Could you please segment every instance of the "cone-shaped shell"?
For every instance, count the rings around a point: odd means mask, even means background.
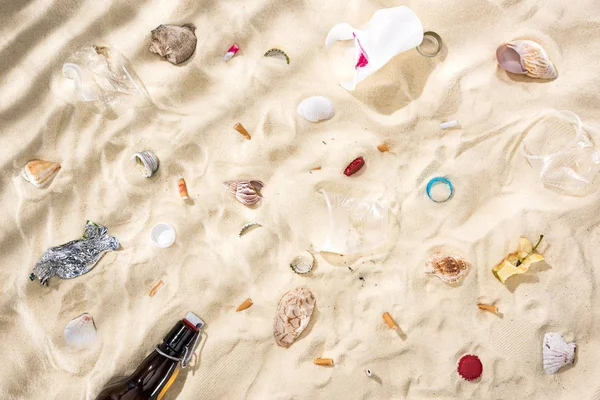
[[[554,374],[560,370],[565,365],[574,363],[576,344],[574,343],[567,343],[561,335],[557,333],[546,333],[544,337],[543,350],[543,366],[546,374]]]
[[[279,304],[274,321],[274,335],[277,345],[284,347],[289,347],[301,334],[308,325],[316,303],[315,298],[311,291],[305,288],[297,288],[290,291],[283,296]]]
[[[51,181],[61,168],[60,164],[48,161],[40,160],[32,160],[25,165],[21,172],[21,176],[26,180],[30,182],[36,187],[41,188],[47,185]]]
[[[92,347],[96,341],[97,335],[96,328],[92,317],[89,313],[84,313],[70,321],[65,327],[64,332],[65,341],[67,346],[78,350]]]
[[[332,102],[328,98],[321,96],[312,96],[302,101],[299,105],[297,109],[298,114],[310,122],[316,122],[329,119],[333,117],[335,110]]]
[[[186,24],[182,26],[172,25],[161,25],[151,31],[152,40],[149,49],[152,52],[164,57],[173,64],[177,65],[189,59],[193,54],[196,48],[197,40],[195,33],[196,27],[192,24]]]
[[[424,270],[427,274],[434,274],[447,284],[452,284],[457,282],[467,273],[469,265],[466,260],[459,257],[455,257],[442,254],[435,254],[426,262]]]
[[[234,181],[230,181],[224,182],[224,185],[232,196],[233,196],[241,203],[248,206],[256,204],[260,200],[261,196],[260,191],[264,186],[263,182],[259,181],[236,180]]]
[[[530,40],[517,40],[503,44],[497,48],[496,55],[498,62],[502,68],[509,72],[517,74],[525,74],[533,78],[544,79],[555,79],[558,75],[556,70],[553,64],[550,60],[545,50],[538,44]]]

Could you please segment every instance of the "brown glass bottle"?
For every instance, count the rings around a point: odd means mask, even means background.
[[[203,321],[192,313],[188,313],[185,319],[179,321],[164,338],[162,343],[145,359],[132,375],[108,386],[97,396],[95,400],[160,400],[168,390],[179,374],[180,366],[185,367],[193,352],[204,325]]]

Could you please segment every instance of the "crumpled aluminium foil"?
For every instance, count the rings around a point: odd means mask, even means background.
[[[59,246],[53,247],[48,249],[34,267],[32,274],[28,277],[33,281],[37,277],[42,285],[48,285],[47,281],[53,276],[56,275],[64,279],[73,278],[89,272],[106,252],[118,249],[121,246],[117,238],[107,235],[107,228],[88,220],[85,227],[83,237]]]

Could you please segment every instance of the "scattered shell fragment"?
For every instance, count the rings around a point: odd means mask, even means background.
[[[159,290],[163,285],[165,283],[161,280],[159,280],[156,285],[152,288],[149,294],[149,297],[153,297]]]
[[[261,227],[262,227],[262,225],[258,223],[254,222],[248,222],[250,223],[246,223],[241,229],[239,233],[239,237],[243,236],[248,231],[252,229],[250,228]]]
[[[48,184],[60,170],[61,166],[60,164],[43,160],[36,159],[28,162],[23,168],[21,172],[21,176],[38,188],[42,188]]]
[[[159,165],[159,161],[155,154],[148,150],[140,152],[136,152],[132,157],[133,162],[134,161],[136,166],[140,172],[145,177],[150,178],[158,169]]]
[[[459,122],[458,120],[453,120],[441,123],[440,124],[440,128],[443,129],[449,129],[458,126]]]
[[[567,343],[563,337],[558,333],[547,333],[544,335],[543,352],[543,366],[545,371],[548,375],[557,373],[565,365],[574,363],[576,344],[574,343]]]
[[[314,359],[314,363],[315,365],[326,366],[333,366],[334,362],[333,363],[333,359],[329,358],[316,358]]]
[[[64,332],[64,336],[67,346],[79,350],[92,347],[97,339],[97,333],[94,321],[91,315],[87,313],[83,313],[69,322],[65,327]]]
[[[173,25],[160,25],[155,29],[151,31],[152,40],[149,49],[151,52],[156,53],[165,58],[170,62],[175,65],[179,64],[189,59],[193,54],[196,48],[197,40],[195,33],[196,27],[192,24],[185,24],[181,26]]]
[[[317,122],[329,119],[333,117],[335,110],[332,102],[327,97],[321,96],[314,96],[304,99],[298,106],[297,113],[305,119],[311,122]]]
[[[434,254],[426,263],[424,269],[425,273],[435,275],[447,284],[452,284],[456,283],[467,273],[469,265],[467,261],[462,258],[450,256],[443,254]]]
[[[365,371],[366,376],[368,377],[372,377],[373,375],[372,370],[368,368],[366,368]]]
[[[479,358],[475,355],[465,355],[459,360],[458,367],[458,372],[461,377],[466,380],[471,381],[476,379],[480,377],[483,370],[483,366]]]
[[[377,148],[380,152],[385,152],[389,151],[389,145],[384,143],[385,144],[378,145]]]
[[[543,48],[536,42],[529,40],[517,40],[500,45],[497,49],[496,55],[499,65],[504,69],[509,72],[517,74],[525,74],[532,78],[543,79],[555,79],[558,75],[556,69]]]
[[[310,290],[305,288],[300,287],[287,292],[280,301],[274,320],[274,337],[278,345],[284,347],[289,347],[302,333],[308,325],[316,303],[316,299]]]
[[[383,318],[390,329],[394,329],[394,330],[398,329],[398,326],[394,320],[388,312],[384,312],[383,314]]]
[[[290,268],[297,274],[306,274],[311,271],[315,263],[315,259],[312,253],[305,249],[301,254],[294,258],[290,264]]]
[[[264,185],[261,181],[233,180],[235,181],[227,181],[223,183],[228,190],[230,194],[236,198],[239,202],[245,205],[250,206],[256,204],[262,197],[260,192]]]
[[[266,57],[271,57],[278,58],[284,60],[288,64],[290,64],[290,59],[287,54],[283,51],[279,49],[275,48],[269,50],[263,55]]]
[[[236,312],[239,312],[245,310],[249,308],[253,305],[253,301],[249,298],[247,299],[237,307]]]
[[[247,130],[239,123],[236,123],[236,125],[234,125],[234,129],[244,136],[247,140],[251,140],[251,137]]]
[[[491,312],[496,314],[497,312],[498,314],[498,309],[496,306],[479,303],[478,306],[479,309],[482,310]]]

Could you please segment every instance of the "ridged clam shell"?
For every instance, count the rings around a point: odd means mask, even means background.
[[[469,265],[467,261],[459,257],[450,256],[443,254],[435,254],[426,262],[424,270],[427,274],[432,274],[438,277],[447,284],[452,284],[457,282],[467,273]]]
[[[159,161],[156,155],[150,151],[146,150],[141,152],[135,152],[132,158],[139,170],[144,176],[148,178],[152,176],[154,172],[158,170],[159,165]]]
[[[36,159],[28,162],[21,171],[21,176],[38,188],[41,188],[45,186],[51,181],[61,168],[60,164],[48,161],[40,160]]]
[[[316,303],[315,298],[311,291],[305,288],[296,288],[286,293],[282,298],[279,304],[274,321],[274,337],[278,345],[284,347],[289,347],[301,334],[308,325]]]
[[[328,98],[321,96],[313,96],[308,98],[307,98],[300,103],[297,109],[298,114],[310,122],[316,122],[329,119],[333,117],[335,110],[332,102]]]
[[[97,333],[95,325],[92,317],[89,313],[84,313],[69,322],[65,327],[64,332],[64,336],[67,346],[78,350],[92,347],[96,341]]]
[[[545,79],[554,79],[558,77],[557,71],[542,46],[535,42],[530,40],[517,40],[503,44],[497,48],[496,55],[498,62],[502,68],[509,72],[519,74],[525,74],[532,78]]]
[[[149,50],[164,57],[173,64],[177,65],[189,59],[193,54],[196,48],[197,40],[195,33],[196,27],[192,24],[186,24],[181,26],[173,25],[160,25],[155,29],[151,31],[152,41],[150,45]]]
[[[248,206],[256,204],[260,200],[261,196],[260,191],[264,186],[263,182],[259,181],[236,180],[234,181],[228,181],[223,183],[231,195],[233,196],[241,203]]]
[[[544,335],[543,354],[543,366],[546,374],[554,374],[560,370],[565,365],[574,363],[576,344],[574,343],[567,343],[561,335],[557,333],[547,333]]]

